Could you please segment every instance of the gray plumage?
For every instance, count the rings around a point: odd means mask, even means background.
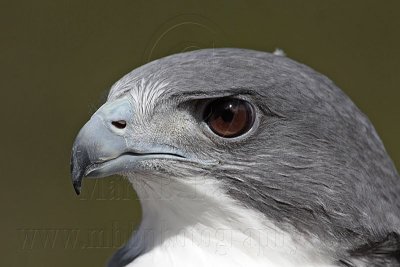
[[[112,87],[108,101],[113,101],[146,82],[165,84],[162,92],[143,95],[152,105],[143,109],[142,120],[150,121],[160,129],[147,125],[141,133],[152,132],[149,136],[141,135],[143,143],[151,143],[161,136],[168,146],[181,148],[189,154],[196,154],[199,160],[218,160],[217,164],[199,164],[181,162],[160,170],[178,177],[201,173],[221,181],[228,195],[237,200],[245,207],[259,211],[285,231],[295,230],[307,237],[321,240],[322,250],[331,257],[335,264],[346,266],[396,266],[400,266],[400,179],[392,162],[371,123],[343,92],[327,78],[313,70],[286,57],[267,53],[241,49],[207,49],[170,56],[154,61],[136,69],[125,76]],[[196,125],[202,125],[199,109],[199,99],[215,98],[228,95],[243,97],[257,107],[257,119],[254,130],[246,137],[233,140],[223,140],[202,133]],[[123,248],[113,258],[111,266],[123,266],[136,257]],[[75,181],[84,175],[77,165],[84,161],[74,154],[73,159]],[[183,121],[190,129],[175,129],[170,121]]]

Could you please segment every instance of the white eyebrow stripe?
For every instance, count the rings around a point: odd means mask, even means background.
[[[151,113],[155,106],[157,101],[165,91],[166,87],[169,84],[166,82],[154,81],[150,80],[146,80],[142,78],[136,84],[129,92],[133,99],[134,103],[137,108],[136,113],[137,111],[141,117],[147,114]]]
[[[112,88],[110,92],[108,100],[116,99],[121,97],[125,95],[129,96],[129,100],[132,102],[133,112],[137,114],[139,118],[144,118],[152,112],[156,105],[159,100],[166,91],[168,82],[161,80],[153,79],[151,77],[146,79],[144,78],[130,80],[127,82],[120,81],[115,84]]]

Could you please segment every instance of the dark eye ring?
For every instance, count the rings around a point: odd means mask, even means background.
[[[250,130],[254,123],[255,117],[255,113],[254,109],[252,105],[246,101],[238,98],[225,97],[211,101],[206,107],[203,114],[203,119],[207,124],[212,131],[219,136],[226,138],[233,138],[242,135]]]

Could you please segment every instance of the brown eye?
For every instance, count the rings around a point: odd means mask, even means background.
[[[230,98],[222,98],[211,102],[205,109],[204,116],[204,120],[208,125],[211,130],[219,136],[227,138],[231,138],[239,136],[247,132],[252,126],[254,122],[254,110],[250,104],[246,101],[240,99]]]

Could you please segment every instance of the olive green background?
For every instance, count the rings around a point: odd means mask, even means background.
[[[396,165],[400,167],[400,127],[399,123],[400,107],[400,1],[372,1],[361,0],[249,1],[113,1],[99,0],[59,1],[51,0],[29,1],[0,1],[0,7],[0,75],[2,128],[1,133],[1,221],[0,266],[102,266],[140,220],[140,207],[133,191],[127,183],[116,177],[93,181],[86,180],[80,197],[75,196],[70,182],[69,167],[70,150],[75,136],[80,128],[101,103],[111,85],[127,72],[153,59],[177,52],[208,47],[240,47],[268,51],[280,47],[292,58],[304,63],[325,74],[344,90],[371,119]]]

